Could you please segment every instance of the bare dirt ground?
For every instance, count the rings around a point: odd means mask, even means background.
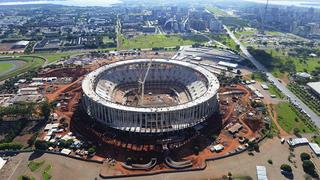
[[[73,159],[62,156],[49,154],[44,154],[40,156],[35,156],[30,153],[21,153],[10,160],[4,167],[0,172],[0,179],[7,180],[17,180],[20,175],[27,174],[31,174],[29,168],[27,167],[29,160],[41,161],[44,160],[46,164],[52,165],[52,168],[50,172],[53,178],[58,180],[62,179],[75,180],[89,180],[99,176],[99,173],[101,165],[102,164],[86,162]]]
[[[269,139],[261,145],[259,153],[255,153],[253,157],[246,153],[219,160],[208,162],[206,170],[200,171],[177,173],[161,174],[153,176],[144,176],[143,179],[148,180],[170,179],[201,180],[212,178],[219,178],[230,172],[235,176],[250,176],[255,179],[256,175],[255,167],[258,165],[266,166],[268,178],[272,180],[279,180],[286,179],[280,172],[280,168],[281,164],[286,163],[290,165],[293,169],[294,179],[305,179],[307,175],[303,172],[302,163],[299,157],[300,153],[305,152],[313,154],[308,146],[303,146],[295,148],[294,152],[295,156],[296,166],[288,161],[288,157],[290,152],[287,144],[281,144],[279,138],[272,138],[274,139]],[[9,161],[0,172],[0,179],[16,180],[20,175],[31,173],[27,166],[29,160],[33,160],[40,161],[45,160],[47,164],[51,164],[52,166],[51,174],[54,179],[66,179],[70,180],[93,179],[101,179],[99,175],[102,165],[100,164],[81,161],[57,155],[45,154],[39,156],[31,155],[31,153],[22,153],[9,160]],[[315,164],[318,171],[320,166],[320,160],[312,155],[311,159]],[[143,177],[133,177],[129,180],[139,180]],[[273,165],[267,162],[269,159],[273,161]],[[125,180],[130,178],[121,178]]]
[[[195,180],[201,180],[213,178],[220,178],[230,172],[235,176],[250,176],[254,179],[256,179],[256,166],[259,165],[265,166],[267,169],[267,173],[268,179],[275,180],[283,180],[287,179],[280,173],[280,168],[281,164],[286,163],[292,166],[294,175],[294,179],[305,179],[305,174],[303,171],[299,156],[301,152],[306,152],[310,153],[310,149],[308,146],[298,147],[295,151],[297,159],[297,168],[294,168],[292,164],[288,161],[289,151],[287,144],[281,144],[279,138],[275,138],[264,143],[260,148],[260,153],[257,153],[253,156],[248,155],[247,153],[243,153],[229,158],[213,161],[208,162],[207,168],[203,171],[199,171],[178,173],[162,174],[153,176],[147,176],[142,178],[145,180],[155,180],[153,179],[162,180],[172,179]],[[318,164],[320,160],[316,158],[312,158],[316,165]],[[141,179],[141,177],[134,177],[129,180],[137,180]],[[270,158],[273,162],[273,166],[267,162]],[[121,178],[124,179],[128,179],[130,178]]]
[[[12,51],[19,52],[24,50],[22,49],[12,49],[12,48],[15,43],[0,43],[0,52],[8,52]]]
[[[293,164],[288,161],[288,157],[290,152],[287,144],[281,144],[278,138],[269,139],[261,145],[259,153],[255,153],[253,157],[245,153],[228,158],[208,162],[207,168],[203,171],[199,171],[178,173],[161,174],[153,176],[144,176],[143,179],[147,180],[162,179],[169,179],[200,180],[212,178],[218,178],[230,172],[236,176],[252,176],[255,180],[256,174],[255,168],[258,165],[266,166],[268,178],[272,180],[279,180],[286,179],[280,172],[280,168],[281,164],[286,163],[292,166],[293,169],[294,179],[305,179],[306,175],[303,171],[301,162],[299,156],[301,152],[305,152],[312,154],[310,147],[306,146],[297,147],[294,151],[296,158],[296,169]],[[95,179],[96,176],[99,179],[99,171],[103,168],[108,168],[100,164],[81,161],[57,155],[45,154],[38,156],[31,155],[31,153],[21,153],[10,160],[0,172],[0,179],[16,180],[21,175],[27,173],[30,171],[27,166],[28,162],[33,159],[37,161],[45,160],[46,164],[50,164],[53,166],[51,172],[53,179],[71,179],[84,180]],[[311,160],[315,163],[316,167],[319,172],[320,160],[313,156]],[[121,179],[139,180],[143,177],[134,177],[132,178],[123,178]],[[273,161],[273,165],[267,162],[269,159]]]

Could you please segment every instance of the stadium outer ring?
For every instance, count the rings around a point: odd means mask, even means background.
[[[173,106],[161,107],[135,107],[122,105],[106,100],[98,95],[95,91],[95,87],[98,80],[99,75],[106,71],[119,66],[123,66],[140,63],[146,63],[150,62],[150,59],[135,59],[133,60],[120,61],[98,68],[87,75],[82,82],[83,97],[82,102],[84,108],[87,114],[100,123],[104,124],[105,126],[128,132],[145,133],[160,133],[169,132],[186,129],[197,125],[213,115],[218,109],[217,91],[218,91],[220,85],[216,76],[208,70],[198,65],[187,62],[164,59],[153,59],[153,63],[161,63],[182,66],[189,68],[203,75],[207,80],[207,92],[202,96],[186,103]]]

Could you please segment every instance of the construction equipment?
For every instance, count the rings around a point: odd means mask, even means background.
[[[143,78],[142,77],[138,78],[141,79],[137,82],[140,84],[139,86],[138,92],[139,94],[141,89],[141,95],[139,101],[139,105],[142,106],[144,102],[144,98],[145,84],[147,78],[149,73],[150,67],[151,69],[152,61],[152,57],[151,60],[149,64],[148,65],[147,71],[146,72]]]

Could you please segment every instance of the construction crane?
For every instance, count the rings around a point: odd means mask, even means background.
[[[142,78],[141,76],[140,79],[138,82],[140,84],[139,87],[138,94],[140,91],[141,88],[141,94],[139,104],[140,106],[143,105],[144,101],[144,95],[145,87],[145,83],[149,73],[152,63],[152,59],[153,61],[152,57],[151,60],[149,64],[148,63],[148,67],[143,79]]]

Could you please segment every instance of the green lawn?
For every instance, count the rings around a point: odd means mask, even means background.
[[[50,63],[60,60],[62,58],[64,58],[75,55],[87,52],[88,51],[68,51],[64,52],[41,52],[33,54],[32,55],[36,56],[40,56],[45,58],[48,59],[48,63]]]
[[[161,35],[158,34],[154,35],[141,35],[131,39],[127,39],[123,36],[119,36],[120,45],[119,49],[127,49],[142,48],[140,49],[147,48],[171,47],[186,45],[191,45],[195,43],[202,43],[206,42],[205,39],[201,38],[185,37],[183,37],[179,35]]]
[[[264,32],[268,35],[277,36],[284,35],[282,32],[274,31],[266,31]]]
[[[27,62],[25,63],[27,64],[15,70],[1,76],[0,75],[0,80],[4,80],[18,75],[26,72],[30,70],[33,70],[40,67],[44,64],[45,61],[41,58],[26,56],[17,56],[13,58],[4,59],[6,58],[1,58],[1,60],[7,60],[12,61],[19,60]]]
[[[221,9],[216,7],[207,7],[206,9],[210,12],[219,17],[223,16],[226,17],[230,16],[228,13]]]
[[[33,172],[40,168],[45,162],[46,161],[39,161],[41,162],[34,161],[30,161],[28,164],[29,169]]]
[[[260,62],[265,65],[266,69],[267,67],[270,72],[277,77],[281,77],[282,76],[286,73],[291,73],[295,71],[299,72],[304,71],[311,73],[313,71],[318,67],[320,67],[320,58],[318,57],[313,58],[309,57],[304,58],[295,56],[289,55],[286,53],[290,50],[286,49],[277,49],[279,50],[271,49],[265,50],[248,48],[248,49],[253,56]]]
[[[51,165],[48,165],[44,170],[42,175],[44,180],[49,180],[53,177],[50,175],[50,171],[52,167]]]
[[[301,58],[288,55],[285,53],[289,50],[284,49],[282,50],[278,50],[270,49],[266,51],[266,52],[272,55],[273,58],[281,62],[274,62],[275,65],[277,65],[277,63],[284,63],[292,61],[295,66],[297,72],[305,71],[305,70],[310,73],[311,71],[315,70],[316,67],[320,67],[319,61],[320,63],[320,58],[318,57],[313,58],[309,57],[305,58]]]
[[[237,37],[240,37],[242,35],[253,35],[257,33],[258,31],[257,29],[253,28],[245,28],[247,27],[244,28],[240,30],[236,31],[236,33],[235,33]],[[273,31],[265,31],[265,34],[268,35],[276,36],[280,36],[285,35],[281,32]]]
[[[245,20],[241,19],[237,17],[220,17],[219,19],[221,20],[224,25],[232,27],[244,27],[248,26],[248,22]]]
[[[108,43],[109,42],[113,42],[113,39],[111,39],[107,36],[103,36],[103,40],[102,40],[104,44]]]
[[[258,72],[253,72],[251,75],[251,79],[254,80],[258,81],[259,82],[266,82],[267,81],[267,77],[264,73]]]
[[[209,34],[208,36],[212,38],[217,41],[218,41],[227,46],[236,51],[238,51],[238,49],[237,44],[228,36],[230,35],[225,35],[223,34],[219,35]]]
[[[258,32],[257,31],[256,29],[252,29],[244,28],[243,30],[239,30],[235,32],[236,37],[239,38],[240,38],[241,35],[252,35]]]
[[[312,141],[313,142],[318,143],[316,144],[320,145],[320,137],[315,137],[317,138],[313,138]]]
[[[298,113],[290,104],[285,102],[286,103],[281,103],[276,106],[276,109],[278,117],[278,121],[280,125],[286,132],[291,133],[295,127],[299,129],[301,133],[310,133],[314,132],[312,127],[305,122],[303,120],[301,117],[299,117]]]
[[[2,72],[10,70],[13,66],[13,64],[9,63],[0,63],[0,72]]]
[[[206,9],[210,12],[215,15],[221,20],[223,24],[227,26],[242,27],[248,26],[248,22],[246,20],[240,19],[240,18],[229,15],[228,13],[221,9],[216,7],[207,7]]]
[[[268,91],[272,94],[277,96],[279,98],[283,99],[284,98],[284,94],[272,84],[269,84],[268,87],[269,87]]]

